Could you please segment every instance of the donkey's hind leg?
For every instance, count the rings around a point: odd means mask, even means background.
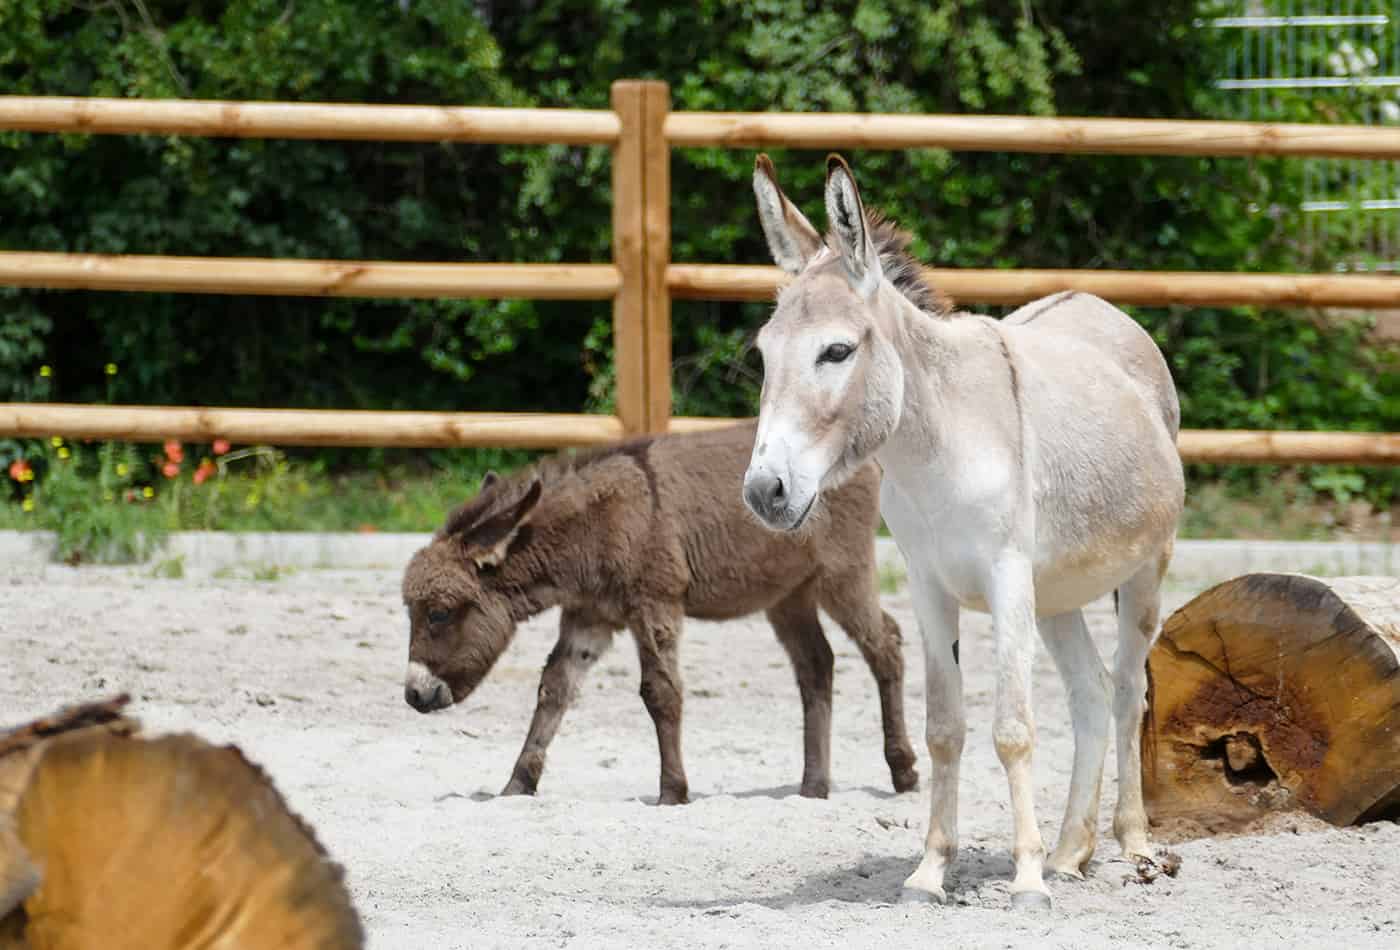
[[[826,799],[830,782],[830,738],[834,657],[819,620],[812,584],[806,584],[767,611],[767,616],[794,667],[803,708],[804,760],[801,796]]]
[[[566,609],[561,614],[559,639],[549,656],[541,676],[536,707],[526,740],[513,769],[511,778],[501,795],[534,794],[543,770],[547,749],[584,676],[610,645],[617,627],[582,611]]]
[[[1150,857],[1147,837],[1148,825],[1142,798],[1142,776],[1140,740],[1147,690],[1146,658],[1159,632],[1160,606],[1160,587],[1171,556],[1172,546],[1169,541],[1159,557],[1146,564],[1117,590],[1119,638],[1116,662],[1114,711],[1117,732],[1118,798],[1113,831],[1126,857]]]
[[[1070,787],[1059,840],[1047,863],[1050,871],[1079,878],[1092,855],[1096,845],[1102,772],[1110,734],[1110,711],[1111,681],[1084,622],[1082,611],[1076,610],[1058,616],[1041,619],[1038,624],[1042,638],[1066,686],[1074,734],[1074,757]]]
[[[896,793],[912,791],[918,788],[917,759],[906,730],[904,710],[904,668],[901,631],[896,621],[879,607],[878,588],[872,567],[865,567],[855,574],[824,579],[821,591],[821,605],[855,642],[876,681],[881,708],[885,757]]]

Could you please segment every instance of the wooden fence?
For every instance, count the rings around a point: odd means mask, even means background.
[[[670,258],[670,152],[675,147],[901,149],[905,148],[1127,155],[1311,156],[1400,159],[1400,128],[1203,121],[962,116],[670,112],[668,86],[653,81],[619,81],[613,85],[610,110],[467,108],[0,96],[0,130],[69,133],[609,146],[612,152],[613,260],[609,264],[413,263],[0,252],[0,286],[127,291],[412,298],[459,297],[613,300],[617,415],[505,413],[387,412],[0,403],[0,436],[112,439],[258,442],[291,445],[560,447],[598,444],[629,434],[698,429],[734,421],[671,417],[671,299],[752,300],[771,298],[782,276],[774,267],[673,263]],[[1400,308],[1400,276],[1031,270],[929,269],[933,280],[960,302],[1015,304],[1066,288],[1090,291],[1122,304],[1249,305]],[[1183,459],[1202,462],[1345,462],[1400,465],[1400,433],[1298,432],[1187,430],[1178,439]]]

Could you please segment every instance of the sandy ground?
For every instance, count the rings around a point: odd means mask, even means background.
[[[272,581],[231,578],[156,579],[141,569],[8,568],[0,584],[0,726],[16,723],[72,702],[130,690],[136,714],[154,731],[189,729],[218,742],[235,742],[264,767],[344,867],[374,948],[591,947],[1163,947],[1400,947],[1400,824],[1337,831],[1308,820],[1278,822],[1278,833],[1173,844],[1184,862],[1178,878],[1130,884],[1107,827],[1114,796],[1109,756],[1099,852],[1086,883],[1052,883],[1055,911],[1032,917],[1008,911],[1009,819],[1004,778],[990,741],[992,688],[986,619],[972,616],[961,641],[971,729],[961,785],[962,847],[945,908],[890,903],[920,857],[927,793],[893,796],[882,756],[874,685],[852,645],[838,631],[832,796],[826,802],[800,799],[801,739],[798,694],[784,655],[762,621],[689,625],[682,655],[687,697],[685,752],[694,803],[680,808],[656,808],[656,754],[651,724],[637,696],[636,656],[625,640],[602,660],[554,744],[538,797],[497,799],[526,730],[539,669],[554,639],[554,613],[526,625],[487,683],[462,706],[422,717],[400,699],[407,632],[392,573],[306,572]],[[1048,845],[1054,841],[1067,787],[1072,741],[1061,688],[1043,652],[1038,665],[1037,813]],[[886,603],[906,631],[907,707],[914,746],[922,749],[922,663],[907,597],[893,594]],[[1111,639],[1112,614],[1100,603],[1089,620],[1102,644]]]

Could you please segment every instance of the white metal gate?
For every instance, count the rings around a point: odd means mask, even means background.
[[[1395,0],[1233,0],[1214,5],[1218,15],[1198,21],[1199,28],[1222,32],[1228,49],[1224,75],[1215,82],[1224,100],[1222,117],[1267,121],[1317,121],[1400,125],[1400,3]],[[1400,178],[1393,163],[1299,158],[1303,181],[1301,250],[1306,258],[1326,260],[1340,271],[1400,271]]]

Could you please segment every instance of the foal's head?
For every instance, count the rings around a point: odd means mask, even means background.
[[[780,292],[775,312],[757,336],[765,370],[757,435],[744,486],[745,503],[771,528],[795,530],[803,524],[824,489],[838,485],[884,444],[899,423],[903,402],[904,373],[893,340],[901,308],[943,311],[947,302],[923,282],[917,264],[903,251],[909,238],[890,224],[865,213],[851,169],[838,155],[828,159],[825,195],[830,232],[825,240],[781,191],[767,155],[758,156],[753,182],[760,221],[775,262],[795,279]]]
[[[524,486],[503,483],[489,472],[477,497],[453,513],[431,542],[412,557],[403,576],[402,596],[410,621],[409,665],[404,694],[406,702],[425,714],[461,701],[475,689],[507,647],[515,631],[525,592],[507,576],[510,551],[528,530],[527,523],[541,497],[541,482],[533,478]]]

